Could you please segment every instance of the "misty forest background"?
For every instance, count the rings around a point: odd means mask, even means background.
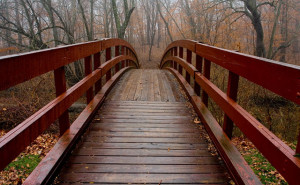
[[[191,39],[211,45],[300,66],[300,0],[294,0],[0,0],[0,56],[19,53],[108,38],[121,38],[127,40],[136,50],[143,68],[157,68],[164,50],[171,42],[180,39]],[[260,87],[242,78],[239,85],[238,103],[279,137],[287,142],[293,148],[299,133],[300,123],[300,110],[299,106]],[[4,91],[0,92],[0,137],[52,100],[55,96],[53,73],[51,72]],[[65,67],[69,87],[84,77],[84,67],[83,62],[79,60]],[[226,91],[228,71],[212,64],[212,75],[211,79],[221,90]],[[58,129],[53,126],[43,136],[38,138],[37,142],[49,141],[50,149],[58,138]],[[225,114],[214,102],[210,101],[209,108],[221,125]],[[284,182],[283,178],[273,169],[266,175],[264,182]],[[29,147],[25,152],[43,157],[49,148],[37,144],[42,152],[37,152],[33,146]],[[21,172],[23,176],[17,175],[8,176],[4,182],[18,182],[18,179],[24,179],[29,174]],[[69,110],[75,118],[79,111],[75,110],[85,101],[83,96],[74,108]],[[236,127],[233,133],[238,144],[243,135]],[[238,148],[248,150],[253,147],[248,141],[242,140],[247,145]],[[258,155],[256,150],[250,156]],[[103,58],[106,53],[102,53]]]

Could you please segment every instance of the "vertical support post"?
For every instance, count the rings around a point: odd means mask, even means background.
[[[174,49],[173,47],[170,51],[170,55],[173,56],[174,56]],[[170,67],[174,68],[174,61],[171,61]]]
[[[101,63],[101,55],[99,51],[98,53],[97,53],[93,55],[94,59],[94,70],[95,70],[100,67]],[[96,94],[101,90],[102,86],[101,79],[99,79],[95,84],[95,94]]]
[[[236,74],[230,71],[229,72],[229,76],[228,80],[227,93],[228,96],[235,101],[237,100],[238,84],[239,80],[239,76]],[[233,128],[233,122],[225,113],[224,118],[223,130],[227,135],[231,140]]]
[[[128,57],[129,53],[129,48],[126,48],[125,51],[125,55],[127,55]],[[126,67],[130,66],[129,65],[129,60],[126,60]]]
[[[204,75],[209,81],[210,77],[210,73],[211,63],[209,60],[205,59],[204,60]],[[208,95],[203,89],[202,92],[202,101],[204,104],[204,105],[208,106]]]
[[[111,58],[111,48],[107,48],[106,51],[106,62],[110,60]],[[111,79],[111,69],[109,69],[106,74],[106,82]]]
[[[186,61],[191,64],[192,60],[192,52],[191,51],[187,49],[187,52]],[[190,85],[190,74],[186,72],[186,80]]]
[[[299,128],[298,142],[296,148],[296,154],[300,155],[300,130]]]
[[[202,66],[203,60],[202,62],[203,58],[201,56],[197,55],[196,56],[196,68],[201,74],[202,72]],[[195,92],[199,97],[200,95],[201,90],[200,85],[195,82],[194,87]]]
[[[121,55],[125,55],[125,46],[122,46],[121,51]],[[124,68],[125,66],[125,61],[122,61],[121,63],[121,67]]]
[[[93,57],[89,56],[84,58],[85,70],[85,76],[89,75],[92,71],[92,58]],[[86,93],[87,103],[88,105],[89,103],[93,98],[93,87],[92,87],[88,89]]]
[[[57,97],[66,91],[66,82],[64,66],[59,68],[55,70],[54,71],[55,85],[56,91],[56,97]],[[69,118],[68,110],[66,110],[59,118],[59,124],[60,132],[60,136],[64,134],[64,132],[68,129],[70,125]]]
[[[115,55],[116,57],[119,56],[119,50],[120,50],[119,46],[116,46],[115,49]],[[120,67],[119,63],[115,65],[115,72],[117,73],[119,71],[119,67]]]
[[[175,57],[178,56],[178,47],[174,47],[174,55]],[[176,70],[179,68],[177,66],[177,62],[174,61],[174,69]]]
[[[182,58],[183,58],[183,48],[181,47],[179,47],[179,57]],[[180,65],[179,64],[178,69],[179,72],[182,76],[182,66]]]

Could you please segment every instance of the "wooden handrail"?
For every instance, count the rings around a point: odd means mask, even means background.
[[[72,45],[56,48],[10,56],[0,57],[0,73],[2,78],[0,82],[0,89],[5,89],[50,71],[54,70],[55,74],[56,88],[60,88],[57,92],[57,97],[37,112],[28,118],[16,127],[0,138],[0,171],[4,168],[28,146],[33,141],[41,134],[56,120],[65,116],[67,109],[85,93],[87,94],[88,104],[94,97],[93,86],[98,84],[98,90],[94,93],[96,94],[102,86],[101,79],[108,71],[116,65],[125,61],[130,61],[126,65],[122,65],[122,68],[132,65],[139,66],[135,52],[131,45],[125,41],[118,39],[109,39],[104,40]],[[85,58],[85,71],[86,77],[66,91],[63,83],[65,83],[63,66],[82,58]],[[124,48],[134,54],[133,56],[129,55],[123,55],[115,56],[111,59],[107,61],[100,66],[100,51],[109,49],[116,46]],[[96,62],[94,71],[92,70],[91,55],[99,57]],[[69,124],[62,126],[61,135],[69,128]],[[16,69],[15,71],[11,69]]]
[[[118,39],[103,39],[103,40],[87,42],[83,43],[70,45],[30,52],[0,57],[0,90],[3,90],[41,75],[50,71],[52,71],[80,59],[99,53],[99,52],[111,47],[121,46],[124,47],[129,48],[130,51],[134,53],[136,66],[139,67],[138,59],[135,51],[131,45],[125,41]]]
[[[236,103],[238,83],[239,76],[243,77],[281,96],[294,102],[299,105],[300,101],[299,93],[300,91],[300,67],[240,53],[223,49],[192,41],[177,41],[170,44],[167,48],[161,60],[161,68],[165,67],[173,72],[177,76],[182,75],[179,68],[184,68],[190,75],[194,72],[195,86],[195,90],[199,96],[200,86],[203,92],[201,101],[191,97],[191,101],[194,102],[194,106],[205,125],[208,130],[212,128],[207,122],[213,118],[203,116],[203,112],[207,113],[208,109],[203,107],[207,107],[208,97],[212,98],[220,107],[225,113],[225,123],[223,127],[223,133],[229,141],[231,137],[233,122],[251,141],[258,149],[283,176],[291,184],[295,184],[299,183],[298,178],[300,171],[300,158],[295,156],[295,153],[300,153],[300,138],[299,136],[296,152],[294,151],[276,136],[266,128],[249,113]],[[229,76],[227,94],[222,91],[209,80],[210,76],[210,63],[212,62],[230,71]],[[195,68],[190,67],[189,59],[185,59],[181,56],[176,55],[178,48],[181,53],[183,47],[190,51],[194,52],[196,56],[196,64]],[[209,132],[211,138],[215,138],[214,141],[217,148],[224,160],[228,160],[228,157],[222,144],[213,133],[221,133],[217,132]],[[243,174],[237,174],[238,166],[233,165],[229,165],[229,169],[235,177]],[[246,184],[247,180],[236,182]],[[215,129],[221,126],[213,124]],[[172,71],[179,69],[179,74]],[[246,177],[241,177],[238,179],[246,179]],[[168,62],[172,68],[168,68]],[[202,64],[204,72],[202,72]]]

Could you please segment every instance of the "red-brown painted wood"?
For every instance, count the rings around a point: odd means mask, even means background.
[[[200,84],[201,86],[210,96],[221,108],[233,121],[239,128],[251,141],[259,150],[270,162],[285,178],[290,184],[296,184],[300,181],[297,180],[300,173],[300,159],[294,156],[295,152],[276,136],[266,128],[251,115],[230,98],[228,96],[202,75],[196,74],[195,76],[196,82]]]
[[[239,80],[239,76],[234,73],[229,71],[228,83],[227,90],[227,94],[232,100],[237,101],[238,84]],[[223,129],[224,131],[231,140],[233,128],[233,122],[225,113],[224,118]]]
[[[86,57],[85,57],[84,61],[85,67],[85,76],[88,76],[92,71],[92,57],[90,56]],[[89,104],[89,103],[93,98],[94,94],[93,93],[93,86],[87,90],[86,95],[87,104]]]
[[[197,55],[196,56],[196,68],[198,72],[202,73],[202,68],[203,58],[201,56]],[[201,89],[199,84],[195,83],[194,84],[194,89],[197,95],[200,96]]]
[[[111,48],[107,48],[106,51],[106,62],[110,60],[111,58]],[[106,73],[106,81],[110,80],[112,73],[111,75],[111,70],[109,69]]]
[[[183,56],[183,47],[179,47],[179,58],[181,58],[182,60]],[[179,73],[182,74],[183,73],[183,69],[181,65],[179,65],[178,68]]]
[[[65,82],[64,72],[59,68],[81,58],[85,58],[87,69],[91,72],[91,55],[93,54],[100,59],[100,54],[98,54],[101,50],[102,41],[96,41],[82,44],[78,44],[69,46],[22,54],[17,56],[0,57],[0,66],[2,66],[1,70],[6,69],[5,64],[7,64],[8,68],[14,64],[17,70],[20,64],[22,67],[30,61],[34,68],[25,68],[31,70],[23,70],[22,72],[16,73],[16,76],[8,80],[8,83],[3,83],[2,78],[0,84],[6,84],[0,87],[2,88],[6,88],[24,81],[49,71],[50,70],[55,70],[57,93],[59,96],[9,132],[0,139],[0,168],[1,170],[21,152],[33,141],[52,124],[55,120],[64,115],[68,108],[89,89],[93,87],[100,79],[104,74],[101,69],[97,69],[89,74],[79,82],[66,91],[64,90]],[[110,60],[103,68],[103,70],[109,70],[117,62],[118,58],[113,59],[115,60]],[[136,67],[138,65],[137,57],[131,58],[127,56],[123,59],[133,60]],[[124,42],[122,43],[130,48],[132,48],[128,43]],[[98,59],[97,58],[95,67],[100,63]],[[62,56],[65,60],[60,60]],[[64,127],[61,132],[66,129]],[[107,41],[103,40],[104,44]]]
[[[94,57],[94,70],[95,70],[100,67],[101,63],[101,53],[99,52],[93,55]],[[95,94],[96,94],[100,91],[102,87],[102,83],[101,79],[95,83]]]
[[[120,46],[116,46],[115,49],[115,57],[119,56],[120,54]],[[118,63],[115,67],[115,72],[118,72],[120,70],[120,66]]]
[[[165,68],[173,73],[180,83],[187,94],[194,108],[201,119],[210,137],[214,143],[225,163],[232,177],[237,184],[250,184],[248,185],[257,184],[261,184],[261,183],[247,163],[243,157],[239,152],[234,145],[223,131],[219,124],[215,119],[211,113],[200,99],[200,97],[194,94],[193,88],[187,83],[182,75],[178,72],[171,68]],[[200,73],[196,73],[197,77]]]
[[[196,44],[196,54],[197,54],[213,62],[234,73],[251,81],[275,93],[300,105],[300,99],[297,95],[297,93],[300,93],[300,66],[293,65],[275,61],[253,56],[232,51],[211,46],[204,44]]]
[[[55,84],[56,92],[56,97],[60,96],[60,95],[66,91],[66,83],[65,72],[64,67],[61,67],[55,70],[54,71]],[[67,110],[59,117],[59,121],[60,135],[64,135],[62,134],[68,129],[70,125],[69,118],[68,110]]]
[[[25,185],[40,184],[46,184],[50,183],[55,178],[57,171],[56,171],[64,162],[69,153],[74,147],[77,141],[81,136],[100,106],[111,89],[116,82],[122,75],[125,72],[131,68],[124,68],[117,73],[104,85],[102,90],[98,93],[88,105],[74,122],[68,130],[58,141],[54,147],[43,159],[26,180],[24,183]]]
[[[203,73],[205,77],[209,80],[210,78],[210,74],[211,62],[209,60],[205,59],[204,60],[204,69]],[[207,105],[208,107],[208,96],[207,91],[206,93],[203,89],[202,94],[202,101],[206,107]]]
[[[170,56],[168,57],[166,57],[162,63],[162,67],[163,66],[168,62],[173,61],[177,63],[175,64],[177,64],[185,69],[188,74],[193,78],[194,78],[194,73],[198,71],[191,63],[187,63],[184,59],[178,57]]]
[[[201,104],[207,108],[208,95],[219,105],[226,115],[224,128],[230,137],[231,131],[231,125],[229,117],[254,144],[270,162],[285,178],[291,184],[296,184],[298,183],[296,174],[300,174],[300,157],[294,156],[295,152],[266,128],[235,102],[238,79],[239,75],[294,102],[300,105],[300,67],[295,65],[285,64],[274,61],[252,56],[231,51],[199,43],[194,44],[190,42],[188,47],[195,47],[195,52],[199,61],[205,58],[204,69],[203,75],[199,71],[195,75],[195,82],[200,85],[203,91]],[[209,81],[210,61],[230,71],[231,75],[227,95]],[[175,47],[185,47],[188,42],[182,43],[177,41],[170,44],[166,51]],[[296,149],[296,153],[300,153],[300,137]],[[160,63],[162,64],[167,57],[165,53]],[[204,115],[206,111],[200,113]],[[196,92],[199,88],[195,87]],[[201,71],[200,66],[197,69]]]
[[[192,60],[192,54],[191,50],[189,50],[187,49],[186,61],[190,64],[191,64]],[[190,82],[190,74],[186,73],[186,80],[189,84]]]

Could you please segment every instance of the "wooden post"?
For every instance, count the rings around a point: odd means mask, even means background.
[[[54,71],[55,85],[56,91],[56,97],[57,97],[66,91],[66,82],[64,66],[59,68],[55,70]],[[60,136],[64,134],[64,133],[69,127],[70,125],[68,111],[67,109],[59,118],[59,124],[60,132]]]
[[[296,148],[296,154],[300,155],[300,130],[299,128],[298,142]],[[299,156],[298,155],[298,157],[299,157]]]
[[[179,57],[182,58],[183,58],[183,47],[179,47]],[[178,69],[179,72],[182,76],[182,70],[183,72],[182,68],[181,64],[180,66],[179,64]]]
[[[89,75],[92,71],[92,59],[91,61],[92,57],[90,56],[84,58],[85,70],[85,76]],[[87,103],[88,105],[89,103],[93,98],[93,87],[92,87],[88,89],[86,93]]]
[[[229,72],[229,76],[228,80],[227,93],[228,96],[235,101],[237,100],[237,94],[238,88],[239,76],[236,74],[230,71]],[[225,113],[224,118],[223,130],[227,135],[231,140],[233,128],[233,122]]]
[[[101,55],[99,51],[98,53],[97,53],[93,55],[94,59],[94,70],[95,70],[100,67],[101,63]],[[96,94],[101,90],[102,86],[101,79],[99,79],[95,84],[95,94]]]
[[[119,48],[120,50],[119,46],[116,46],[115,49],[115,55],[116,57],[119,56]],[[119,63],[115,65],[115,72],[117,73],[119,71],[120,65]]]
[[[110,60],[111,58],[111,48],[107,48],[106,51],[106,62]],[[111,69],[109,69],[106,74],[106,82],[111,79]]]
[[[126,48],[125,51],[125,55],[127,55],[128,57],[129,53],[129,48]],[[130,66],[129,65],[129,60],[126,60],[126,67]]]
[[[191,51],[187,49],[187,52],[186,61],[191,64],[192,60],[192,52]],[[186,72],[186,80],[190,85],[190,74]]]
[[[125,55],[125,46],[122,46],[121,51],[121,55]],[[122,61],[121,63],[121,67],[124,68],[125,66],[125,61]]]
[[[211,63],[209,60],[205,59],[204,60],[204,75],[209,81],[210,77],[210,73]],[[202,91],[202,101],[204,104],[205,105],[208,107],[208,94],[204,91]]]
[[[173,56],[174,56],[174,49],[173,47],[170,51],[170,55]],[[174,61],[171,61],[170,67],[174,68]]]
[[[178,56],[178,48],[176,47],[172,48],[174,49],[174,56]],[[174,61],[174,69],[177,70],[178,69],[177,66],[177,62]]]
[[[203,61],[201,60],[204,58],[200,57],[202,56],[196,55],[196,68],[198,71],[198,72],[202,73],[202,65]],[[195,82],[194,84],[194,88],[195,92],[199,97],[200,95],[201,90],[200,85]]]

